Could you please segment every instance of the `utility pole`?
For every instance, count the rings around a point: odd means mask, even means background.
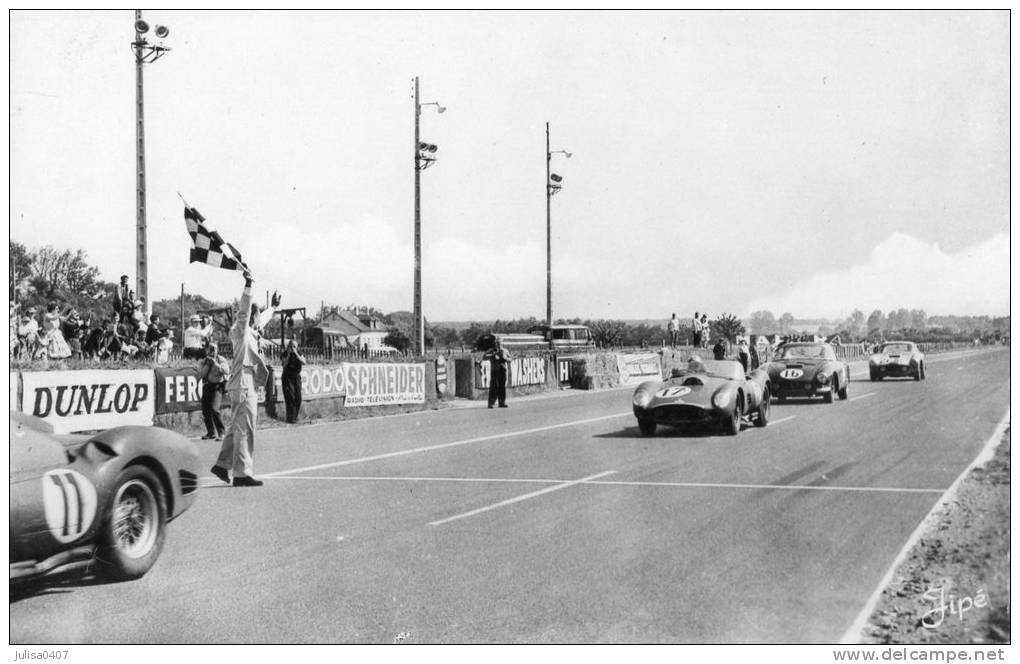
[[[437,145],[420,142],[420,123],[421,107],[427,105],[435,105],[440,114],[447,110],[437,102],[421,103],[419,95],[419,76],[414,78],[414,296],[413,308],[414,340],[414,349],[417,355],[423,355],[425,351],[424,334],[424,323],[422,311],[421,290],[421,228],[420,205],[420,172],[434,163]]]
[[[182,281],[181,285],[180,306],[181,341],[182,345],[183,343],[185,328],[185,308],[184,304],[185,290],[185,285]]]
[[[549,123],[546,121],[546,178],[547,228],[547,294],[546,323],[550,330],[553,323],[552,310],[551,264],[551,203],[550,170],[551,155],[550,150],[550,134]]]
[[[414,82],[414,236],[414,273],[413,296],[414,350],[418,356],[424,353],[424,334],[421,295],[421,230],[420,207],[420,176],[421,172],[419,158],[420,151],[419,144],[419,129],[421,109],[419,103],[419,79],[416,75]]]
[[[573,154],[565,150],[550,151],[550,136],[549,123],[546,122],[546,190],[547,214],[547,299],[546,322],[550,329],[553,323],[552,306],[551,263],[551,197],[562,189],[562,177],[550,171],[552,154],[563,154],[569,159]]]

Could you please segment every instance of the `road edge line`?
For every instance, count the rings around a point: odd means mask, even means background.
[[[914,530],[892,563],[865,605],[839,641],[839,645],[848,645],[861,644],[861,637],[869,619],[881,598],[883,592],[890,583],[896,571],[905,560],[921,537],[936,520],[936,516],[955,496],[964,479],[977,467],[986,463],[994,456],[994,452],[1010,424],[1010,407],[1006,412],[979,453],[954,481]]]

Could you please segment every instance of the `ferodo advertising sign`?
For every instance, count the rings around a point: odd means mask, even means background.
[[[302,367],[301,376],[302,400],[344,396],[345,391],[344,372],[343,365],[325,366],[306,366]],[[282,368],[276,368],[277,375],[282,376]]]
[[[198,376],[200,368],[196,365],[176,368],[155,368],[155,413],[160,414],[201,410],[201,403],[203,386]],[[278,368],[269,368],[276,387],[276,393],[280,393],[280,372]],[[258,404],[264,404],[266,400],[266,390],[264,385],[256,388]],[[224,392],[221,402],[224,406],[229,404],[229,395]]]
[[[652,353],[642,354],[617,354],[617,361],[621,384],[634,384],[653,379],[661,379],[662,375],[659,355]]]
[[[345,406],[365,406],[390,404],[423,403],[425,399],[425,364],[353,363],[341,364],[346,394]]]
[[[198,378],[198,366],[189,366],[175,369],[161,368],[155,368],[155,412],[159,414],[201,410],[202,387]]]
[[[154,371],[150,370],[107,370],[28,372],[22,372],[23,397],[22,412],[47,420],[57,432],[68,432],[103,429],[126,424],[152,425],[154,413]]]
[[[544,357],[534,356],[532,357],[517,357],[510,360],[508,367],[507,387],[516,387],[528,385],[543,385],[546,380],[546,363]],[[491,383],[491,363],[485,359],[475,366],[477,370],[475,385],[481,389],[488,389]]]

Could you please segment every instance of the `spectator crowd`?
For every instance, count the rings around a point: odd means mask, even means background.
[[[174,345],[172,330],[162,325],[159,315],[146,316],[144,299],[138,297],[128,286],[128,275],[122,275],[112,298],[112,312],[98,316],[91,312],[84,319],[74,307],[66,306],[62,309],[58,302],[52,300],[42,313],[35,305],[22,308],[22,304],[12,304],[10,314],[10,358],[19,361],[42,360],[134,360],[167,363]],[[213,327],[207,316],[192,316],[184,335],[184,357],[200,359],[205,356],[205,347],[211,339]]]

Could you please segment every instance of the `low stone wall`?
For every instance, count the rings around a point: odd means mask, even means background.
[[[413,404],[349,407],[345,405],[346,397],[330,397],[303,400],[298,418],[299,422],[327,419],[334,420],[370,416],[374,414],[390,414],[396,412],[406,412],[415,408],[428,409],[436,407],[439,403],[453,401],[455,397],[453,387],[456,383],[456,372],[453,362],[446,361],[446,387],[441,395],[437,386],[437,360],[431,359],[425,362],[425,402],[421,404]],[[281,391],[275,390],[266,401],[263,413],[268,418],[283,421],[286,415],[285,402]],[[201,414],[199,414],[199,424],[201,424]]]

